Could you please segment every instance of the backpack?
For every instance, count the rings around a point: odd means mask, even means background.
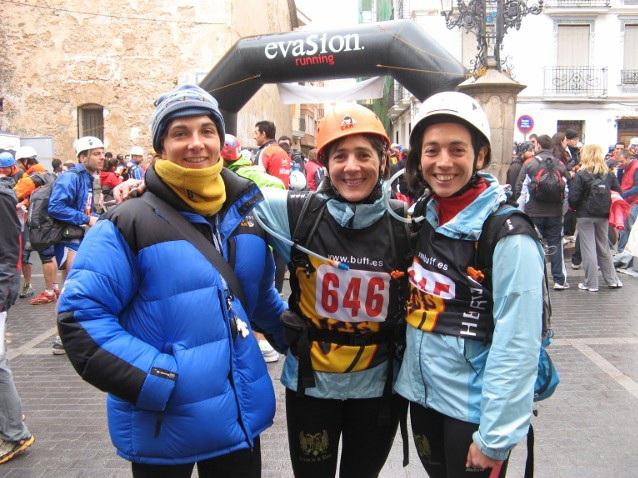
[[[491,288],[492,256],[498,240],[507,235],[520,234],[527,234],[540,241],[540,237],[532,221],[526,214],[510,205],[503,205],[485,221],[479,241],[477,241],[479,269],[485,271],[486,280],[490,281]],[[534,402],[545,400],[553,394],[560,382],[560,377],[546,349],[552,343],[553,333],[551,326],[551,319],[552,311],[547,270],[544,265],[541,345],[538,364],[538,371],[534,389]],[[534,456],[534,431],[530,421],[527,437],[527,448],[528,454],[525,467],[525,478],[533,478]],[[537,415],[537,410],[533,410],[534,415]]]
[[[538,164],[538,169],[531,179],[531,183],[529,189],[531,197],[534,200],[545,203],[559,203],[563,201],[565,190],[565,181],[554,158],[548,158],[541,160],[537,155],[536,160]]]
[[[37,173],[30,176],[38,187],[30,196],[30,203],[28,213],[29,238],[32,249],[41,252],[53,244],[61,241],[63,225],[49,216],[48,211],[48,207],[49,201],[56,178],[53,173]]]
[[[608,216],[611,205],[611,191],[607,179],[607,175],[599,175],[592,176],[589,186],[584,206],[587,213],[596,217],[604,217]]]

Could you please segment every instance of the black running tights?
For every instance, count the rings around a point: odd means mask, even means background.
[[[477,424],[461,421],[442,414],[430,408],[425,408],[411,401],[410,406],[410,413],[413,436],[418,455],[424,467],[430,478],[488,478],[491,470],[466,469],[465,465],[469,447],[472,442],[472,435],[478,428]],[[505,478],[508,461],[504,461],[499,478]]]
[[[383,402],[383,398],[336,400],[338,399],[322,399],[305,396],[297,397],[296,392],[286,389],[286,412],[290,453],[295,476],[299,478],[333,478],[336,472],[340,437],[343,441],[342,446],[339,473],[340,478],[370,478],[377,477],[389,454],[397,428],[403,399],[398,396],[393,396],[391,405],[387,408],[387,420],[379,422],[379,415]]]

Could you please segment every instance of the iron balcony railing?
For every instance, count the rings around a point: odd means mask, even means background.
[[[607,93],[607,68],[587,67],[549,67],[545,68],[544,90],[545,94],[556,95],[595,96],[605,96]]]
[[[626,85],[638,85],[638,70],[634,69],[632,70],[621,70],[621,84]]]
[[[404,102],[410,98],[410,94],[406,88],[401,85],[397,83],[395,83],[394,88],[394,104],[400,104]]]
[[[549,8],[573,8],[582,7],[597,8],[610,7],[610,0],[549,0],[545,5]]]

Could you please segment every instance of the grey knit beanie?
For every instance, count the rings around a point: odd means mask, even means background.
[[[155,110],[152,117],[151,127],[152,133],[153,147],[157,153],[161,153],[162,147],[161,141],[171,120],[182,117],[196,116],[205,115],[210,117],[216,125],[221,142],[225,136],[225,127],[223,117],[219,109],[217,100],[207,92],[197,85],[186,85],[182,85],[167,93],[162,94],[155,102]]]

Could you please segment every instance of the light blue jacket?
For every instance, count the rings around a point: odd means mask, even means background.
[[[541,246],[528,235],[514,235],[501,238],[494,251],[492,283],[494,326],[492,341],[488,344],[458,337],[427,333],[408,325],[404,358],[394,390],[409,400],[453,418],[480,425],[473,437],[474,442],[485,455],[497,460],[507,459],[509,452],[527,433],[532,410],[534,383],[536,379],[542,322],[542,289],[544,258]],[[427,206],[426,219],[440,234],[461,240],[478,240],[484,221],[505,199],[504,188],[498,184],[494,177],[484,174],[491,186],[444,226],[439,226],[434,200]]]
[[[313,397],[335,399],[373,398],[382,396],[386,377],[387,361],[377,366],[363,371],[344,373],[338,373],[314,372],[316,387],[305,389],[305,394]],[[367,227],[379,220],[386,214],[384,200],[381,198],[372,204],[357,204],[355,208],[347,203],[333,199],[328,200],[327,211],[342,226],[361,228]],[[269,188],[262,189],[265,200],[257,205],[254,210],[255,214],[269,227],[290,241],[291,237],[287,205],[288,191]],[[287,388],[296,391],[297,387],[298,360],[289,350],[282,372],[281,382]],[[289,263],[291,255],[290,245],[283,241],[269,234],[269,244]]]

